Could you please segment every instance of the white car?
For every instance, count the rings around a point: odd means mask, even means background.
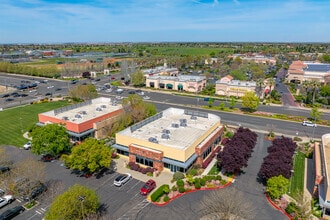
[[[303,121],[302,124],[304,126],[312,127],[316,127],[318,126],[314,123],[310,121]]]
[[[50,89],[55,87],[51,85],[52,86],[48,86],[47,89]]]
[[[9,204],[14,201],[14,197],[11,195],[6,195],[2,197],[0,197],[0,208],[4,207],[5,205]]]
[[[111,93],[112,91],[112,89],[106,89],[106,91],[104,92]]]
[[[124,98],[125,97],[119,96],[114,97],[118,100],[120,100]]]
[[[114,181],[114,185],[116,186],[120,186],[119,187],[126,183],[127,182],[131,179],[131,174],[127,173],[125,174],[121,174],[116,177]]]
[[[151,98],[148,96],[144,96],[143,99],[145,100],[149,100]]]
[[[24,144],[23,148],[26,150],[29,150],[30,149],[32,145],[31,141],[29,141],[25,144]]]

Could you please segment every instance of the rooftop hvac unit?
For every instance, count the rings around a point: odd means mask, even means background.
[[[188,125],[186,123],[182,122],[180,124],[181,127],[186,127]]]
[[[167,129],[163,129],[162,132],[164,134],[170,134],[170,130]]]
[[[171,127],[172,126],[174,128],[179,128],[179,124],[175,123],[172,123]]]
[[[147,140],[150,142],[154,143],[158,143],[158,140],[156,138],[152,137],[151,137]]]
[[[195,116],[191,116],[191,118],[189,119],[193,120],[197,120],[197,117]]]
[[[163,133],[161,137],[163,139],[169,139],[170,138],[169,134]]]
[[[83,115],[87,115],[87,112],[85,111],[81,111],[82,116]]]
[[[76,118],[81,118],[81,115],[80,114],[76,114],[75,117]]]
[[[102,105],[99,107],[103,108],[106,108],[106,105]]]
[[[187,123],[187,120],[185,119],[180,119],[180,123]]]
[[[63,115],[62,120],[68,120],[70,119],[66,116],[64,116]]]
[[[98,108],[97,106],[96,111],[102,111],[102,110],[99,106]]]

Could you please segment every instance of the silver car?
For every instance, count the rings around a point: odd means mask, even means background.
[[[127,173],[125,174],[121,174],[116,177],[114,181],[114,185],[116,186],[120,186],[119,187],[126,183],[127,182],[131,179],[131,174]]]
[[[317,127],[317,125],[316,124],[311,122],[312,121],[303,121],[302,124],[304,126],[313,127]]]
[[[1,208],[6,205],[9,204],[14,201],[14,197],[11,195],[6,195],[2,197],[0,197],[0,208]]]

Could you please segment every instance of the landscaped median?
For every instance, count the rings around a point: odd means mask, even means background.
[[[164,184],[157,188],[147,199],[157,206],[162,206],[167,204],[171,201],[188,193],[191,193],[200,190],[213,190],[223,188],[229,186],[232,182],[233,178],[229,178],[228,180],[224,180],[220,175],[208,175],[201,177],[194,177],[196,178],[190,177],[183,179],[177,180],[175,184],[171,188],[168,184]]]

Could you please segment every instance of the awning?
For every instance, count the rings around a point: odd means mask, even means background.
[[[179,90],[182,90],[183,89],[183,85],[181,84],[179,84],[178,87]]]
[[[171,84],[166,84],[166,87],[169,88],[173,88],[173,85]]]
[[[83,132],[79,133],[78,133],[70,131],[67,131],[68,134],[75,137],[81,137],[92,133],[96,130],[92,129],[90,129]]]
[[[194,154],[185,162],[183,162],[179,161],[164,157],[164,158],[161,160],[165,163],[171,164],[176,166],[181,167],[186,169],[187,168],[197,159],[197,155],[195,154]]]
[[[117,144],[114,144],[111,146],[117,149],[129,152],[129,148],[125,146]]]

